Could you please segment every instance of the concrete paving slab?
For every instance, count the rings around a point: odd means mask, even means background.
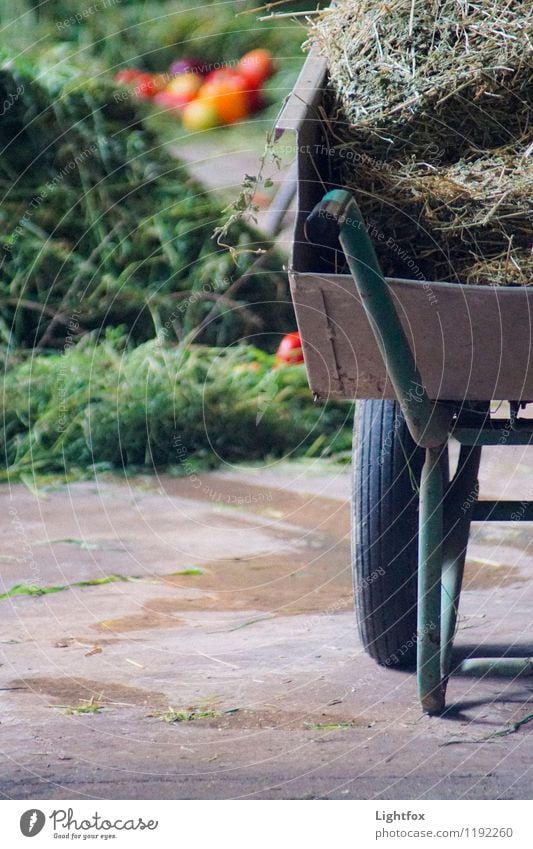
[[[3,798],[314,798],[430,799],[531,798],[533,723],[513,726],[532,712],[533,679],[452,678],[449,687],[447,715],[438,719],[420,715],[413,674],[378,667],[361,651],[351,601],[349,469],[316,462],[236,469],[178,479],[163,475],[121,479],[107,475],[36,495],[22,485],[0,490],[5,519],[0,570],[4,591],[20,583],[66,587],[53,593],[0,599],[0,725],[0,793]],[[469,551],[457,641],[458,656],[504,652],[533,656],[531,563],[533,538],[526,524],[475,526]],[[529,450],[505,448],[488,450],[482,469],[482,494],[518,498],[531,497],[533,456]]]

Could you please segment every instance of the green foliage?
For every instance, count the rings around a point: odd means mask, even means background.
[[[237,261],[213,239],[213,231],[223,218],[222,207],[189,175],[183,163],[170,156],[144,126],[135,105],[123,89],[117,89],[97,64],[83,70],[73,65],[62,47],[43,54],[36,69],[19,60],[0,69],[0,101],[12,103],[0,125],[0,244],[3,248],[0,269],[0,335],[5,345],[50,348],[72,344],[83,332],[124,324],[135,341],[145,341],[162,329],[167,338],[182,338],[202,324],[198,341],[225,346],[251,333],[271,333],[293,327],[282,257],[252,228],[240,222],[231,230],[230,241],[237,250]]]
[[[223,2],[199,3],[194,0],[145,0],[105,0],[97,5],[84,0],[46,0],[38,5],[31,0],[24,0],[14,6],[4,1],[3,21],[9,22],[5,32],[16,41],[26,38],[21,46],[28,50],[27,31],[32,30],[39,38],[39,46],[63,39],[85,56],[89,53],[102,57],[109,67],[132,64],[154,71],[165,70],[172,61],[185,55],[197,55],[209,62],[215,63],[234,60],[250,49],[266,46],[282,61],[302,58],[299,48],[306,34],[305,26],[291,19],[263,22],[258,21],[260,13],[242,14],[262,5],[251,0],[227,0]],[[304,0],[286,3],[283,11],[307,8]]]
[[[319,407],[313,403],[303,366],[283,366],[273,369],[273,357],[258,349],[242,345],[223,349],[202,347],[168,348],[153,340],[130,350],[114,333],[98,344],[86,339],[63,355],[40,355],[7,369],[2,401],[4,428],[0,440],[9,478],[31,471],[67,471],[75,467],[117,468],[129,465],[146,466],[173,464],[184,474],[192,474],[200,467],[216,467],[221,463],[285,455],[328,454],[350,448],[351,404],[329,403]],[[315,446],[320,437],[320,453]]]

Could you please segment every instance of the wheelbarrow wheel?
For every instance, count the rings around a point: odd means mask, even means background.
[[[407,668],[414,666],[416,661],[418,529],[419,485],[425,452],[412,439],[398,404],[394,401],[367,400],[358,402],[354,427],[353,546],[353,569],[354,591],[359,631],[366,652],[380,664],[392,667]]]

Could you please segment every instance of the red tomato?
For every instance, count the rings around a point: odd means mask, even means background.
[[[130,68],[128,69],[124,69],[118,72],[115,76],[115,81],[121,84],[133,84],[139,77],[143,76],[143,72],[137,69]]]
[[[295,364],[304,362],[301,339],[300,335],[298,331],[294,331],[284,336],[281,341],[276,354],[276,364]]]
[[[153,97],[164,88],[165,82],[163,77],[157,74],[141,73],[134,81],[134,94],[141,99],[148,99]]]
[[[258,48],[247,53],[242,57],[238,65],[238,70],[240,74],[246,78],[252,87],[258,88],[273,74],[275,69],[271,53],[267,49]]]
[[[249,113],[249,104],[247,90],[247,83],[241,75],[234,72],[226,71],[210,78],[202,87],[198,93],[198,99],[210,105],[216,112],[219,118],[219,123],[230,124],[245,118]]]
[[[233,77],[239,73],[234,69],[226,67],[222,68],[218,68],[210,72],[205,76],[203,81],[205,85],[226,80]]]
[[[177,111],[181,111],[184,105],[181,99],[166,90],[163,90],[155,95],[153,99],[156,104],[166,109],[172,109]]]

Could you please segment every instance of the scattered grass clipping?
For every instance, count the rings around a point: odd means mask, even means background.
[[[170,724],[185,722],[190,722],[215,718],[222,713],[212,709],[193,707],[185,709],[177,710],[169,706],[167,710],[163,711],[146,714],[147,717],[153,717]]]
[[[103,709],[106,709],[100,698],[91,697],[91,700],[80,700],[80,703],[76,705],[53,705],[51,706],[61,711],[65,715],[73,716],[90,715],[101,713]]]
[[[117,582],[126,582],[132,580],[136,580],[127,576],[119,575],[110,575],[99,578],[89,579],[72,583],[67,585],[49,586],[42,587],[37,585],[24,583],[15,585],[5,592],[0,594],[0,600],[22,595],[31,596],[41,596],[56,593],[78,587],[84,587],[99,586]]]

